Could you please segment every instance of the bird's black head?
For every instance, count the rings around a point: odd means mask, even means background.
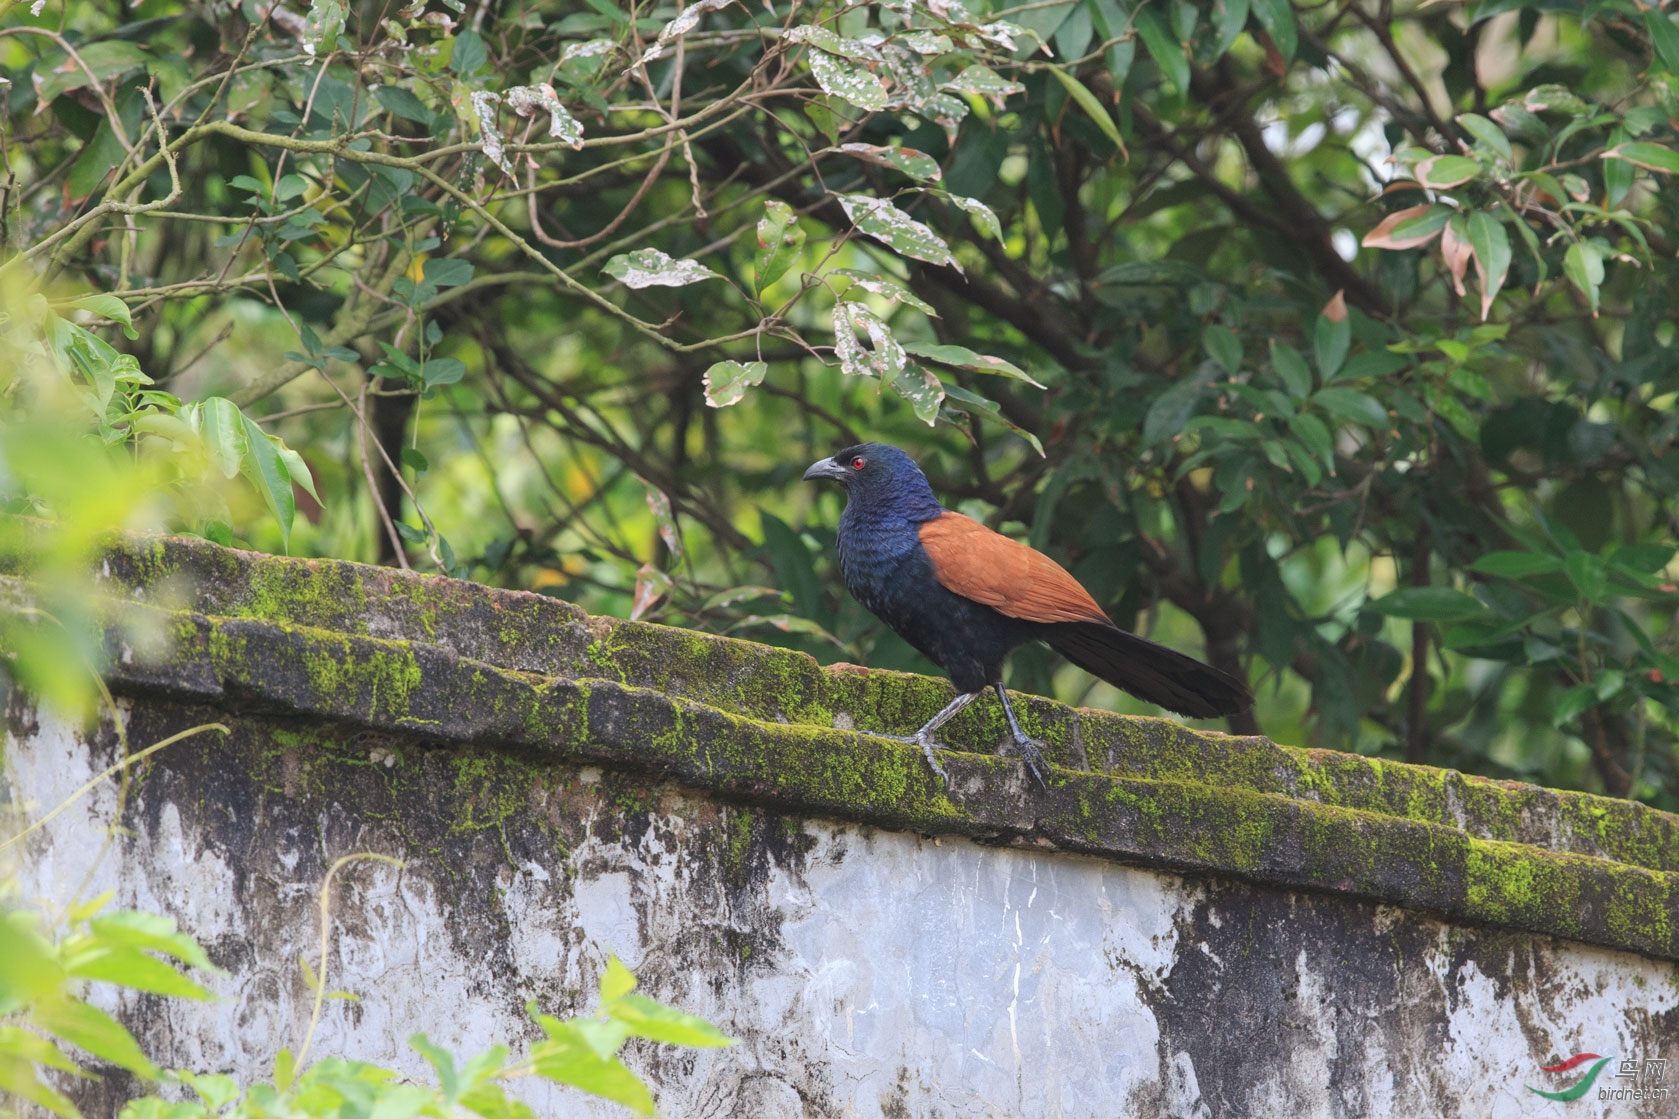
[[[838,481],[846,488],[849,501],[902,507],[904,514],[912,519],[924,519],[936,516],[943,511],[918,465],[902,450],[886,444],[865,443],[843,449],[830,458],[823,459],[811,465],[803,475],[805,480],[830,479]]]

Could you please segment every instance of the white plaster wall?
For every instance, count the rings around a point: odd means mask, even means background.
[[[1376,991],[1353,974],[1360,942],[1311,932],[1335,899],[1300,899],[1246,940],[1224,938],[1248,894],[1091,859],[817,822],[803,825],[814,842],[798,869],[777,865],[742,899],[719,889],[696,836],[716,823],[717,807],[673,793],[635,843],[597,838],[504,868],[497,883],[503,938],[464,950],[435,867],[412,852],[406,870],[366,862],[344,872],[329,985],[361,1000],[328,1004],[313,1050],[385,1063],[419,1076],[425,1067],[404,1040],[418,1028],[459,1054],[531,1036],[521,1003],[589,990],[612,951],[643,974],[652,993],[716,1021],[742,1044],[678,1057],[638,1051],[631,1063],[653,1075],[664,1116],[1027,1117],[1453,1115],[1505,1117],[1679,1115],[1679,1104],[1548,1103],[1525,1089],[1572,1083],[1537,1071],[1541,1063],[1576,1051],[1666,1057],[1679,1102],[1679,1051],[1651,1052],[1651,1021],[1678,1021],[1679,982],[1671,965],[1566,943],[1515,944],[1497,961],[1463,951],[1479,935],[1398,910],[1361,907],[1354,921],[1375,947],[1404,929],[1426,946],[1391,992]],[[156,813],[157,824],[99,856],[116,789],[106,783],[32,838],[17,865],[24,897],[58,913],[73,898],[115,889],[119,904],[172,914],[232,968],[208,983],[222,998],[213,1004],[170,1003],[162,1021],[127,1015],[155,1055],[172,1064],[263,1079],[279,1046],[299,1044],[310,1006],[296,960],[317,955],[316,880],[285,877],[311,849],[325,861],[363,846],[390,850],[389,829],[342,804],[313,822],[263,833],[273,868],[246,884],[172,803]],[[1218,1038],[1249,1054],[1246,1080],[1233,1088],[1231,1059],[1195,1058],[1228,1020],[1198,1017],[1178,985],[1189,961],[1238,986],[1281,975],[1294,993],[1274,1037]],[[6,744],[6,791],[16,814],[34,820],[90,778],[97,765],[72,729],[51,720]],[[542,1084],[527,1093],[541,1115],[614,1115],[623,1111]],[[715,942],[746,924],[777,941],[771,958],[737,962]],[[1298,947],[1272,954],[1269,937]]]

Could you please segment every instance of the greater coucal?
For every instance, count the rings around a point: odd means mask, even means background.
[[[935,757],[932,733],[991,686],[1000,700],[1014,739],[1041,785],[1042,744],[1023,733],[1000,680],[1003,661],[1013,647],[1041,639],[1079,667],[1140,698],[1182,715],[1208,717],[1240,712],[1253,700],[1246,685],[1224,672],[1117,627],[1073,576],[1049,557],[940,505],[920,467],[898,447],[866,442],[810,465],[803,478],[839,480],[848,494],[836,539],[846,588],[862,604],[949,675],[960,694],[911,737],[887,736],[920,745],[932,769],[948,782],[948,775]]]

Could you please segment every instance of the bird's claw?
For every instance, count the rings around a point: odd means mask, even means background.
[[[1022,734],[1014,737],[1015,744],[1020,750],[1025,764],[1040,787],[1047,790],[1043,770],[1047,765],[1042,751],[1046,744],[1041,741]]]
[[[921,748],[929,766],[942,780],[946,789],[951,787],[951,779],[948,773],[935,757],[935,751],[944,748],[937,745],[929,735],[920,733],[910,736],[898,736],[894,735],[884,736],[900,742],[917,745]]]

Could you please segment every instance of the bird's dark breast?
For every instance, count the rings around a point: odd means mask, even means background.
[[[974,692],[1001,680],[1001,667],[1010,649],[1034,637],[1034,627],[945,589],[937,580],[930,561],[909,524],[903,532],[891,526],[842,525],[839,550],[843,577],[850,594],[915,648],[947,672],[960,692]]]

